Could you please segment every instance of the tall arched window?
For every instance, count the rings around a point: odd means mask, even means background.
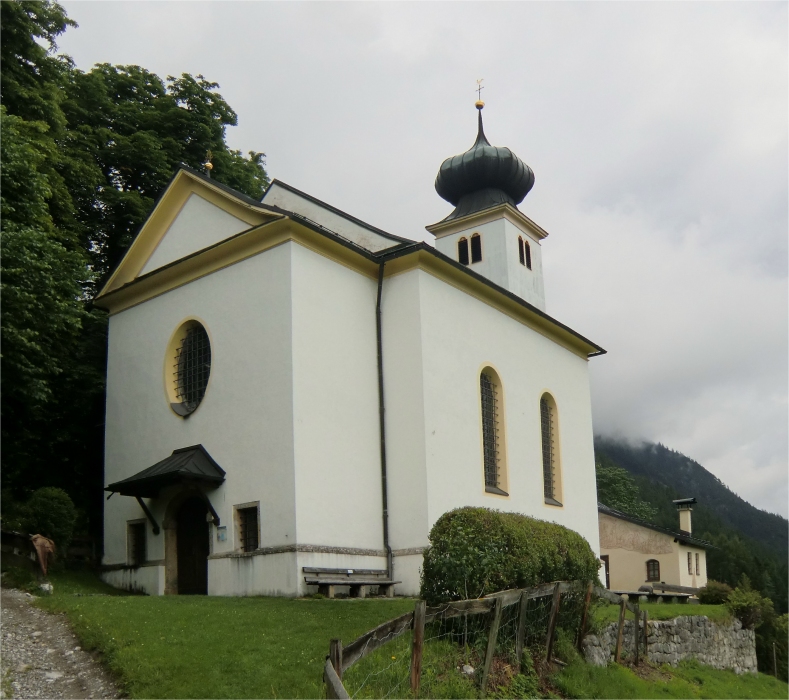
[[[525,255],[525,263],[527,268],[531,270],[532,269],[532,265],[530,247],[528,241],[524,241]]]
[[[469,252],[468,239],[464,237],[458,241],[458,259],[461,264],[465,265],[469,265]]]
[[[481,237],[479,233],[474,233],[471,238],[471,262],[474,263],[482,261]]]
[[[525,265],[524,243],[523,239],[520,235],[518,238],[519,258],[520,264]]]
[[[646,562],[647,570],[647,581],[660,581],[660,563],[656,560],[653,559]]]
[[[506,467],[504,457],[504,428],[501,384],[495,371],[487,367],[480,375],[481,416],[482,422],[483,457],[485,487],[487,492],[508,495],[505,490]]]
[[[544,489],[544,497],[547,504],[561,506],[561,477],[558,448],[558,437],[556,404],[552,397],[546,393],[540,398],[541,435]]]

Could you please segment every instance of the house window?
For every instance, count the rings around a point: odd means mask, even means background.
[[[518,238],[519,258],[520,264],[525,265],[525,261],[524,244],[523,238],[519,236]]]
[[[469,252],[468,239],[464,237],[459,240],[458,245],[458,259],[461,264],[465,265],[469,265]]]
[[[236,508],[239,543],[239,548],[244,552],[251,552],[256,550],[259,544],[258,511],[258,507],[256,503],[255,505]]]
[[[127,547],[129,564],[133,566],[139,566],[146,562],[146,525],[144,521],[140,522],[129,523],[127,533]]]
[[[189,321],[181,326],[171,341],[169,356],[172,360],[171,388],[168,392],[171,398],[171,407],[179,415],[184,417],[192,413],[198,406],[204,397],[211,370],[211,347],[208,335],[204,327],[198,321]]]
[[[647,581],[660,581],[660,563],[656,560],[649,560],[646,562],[647,568]]]
[[[560,497],[560,471],[558,466],[556,405],[552,397],[548,394],[544,394],[540,401],[541,434],[544,488],[544,499],[547,504],[561,506]]]
[[[501,386],[497,376],[491,368],[486,368],[480,375],[481,417],[482,423],[483,459],[485,486],[487,492],[503,495],[508,495],[504,490],[502,449],[503,443],[503,429],[501,395]]]
[[[532,268],[532,264],[530,248],[528,241],[524,241],[524,245],[525,261],[526,266],[530,271]]]
[[[474,263],[482,261],[481,237],[479,233],[474,233],[471,238],[471,262]]]
[[[689,574],[693,574],[693,570],[692,553],[688,551],[687,555],[688,565],[688,572]]]
[[[695,553],[695,569],[696,575],[700,575],[700,557],[699,553]]]

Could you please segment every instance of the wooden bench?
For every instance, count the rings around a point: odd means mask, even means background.
[[[402,582],[389,579],[386,570],[376,569],[350,569],[303,567],[304,578],[306,585],[317,585],[319,593],[329,598],[335,598],[335,586],[349,586],[351,597],[365,598],[370,587],[377,586],[382,593],[389,597],[394,597],[394,585]]]

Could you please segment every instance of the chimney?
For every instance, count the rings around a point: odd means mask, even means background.
[[[692,533],[691,519],[692,507],[697,502],[695,498],[686,498],[671,501],[676,505],[679,515],[679,526],[680,530],[688,534]]]

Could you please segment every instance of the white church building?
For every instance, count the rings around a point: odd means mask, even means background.
[[[316,580],[382,581],[381,591],[418,594],[421,558],[433,523],[444,513],[460,506],[482,506],[556,522],[581,533],[599,555],[598,524],[588,360],[606,351],[546,313],[541,259],[547,232],[517,209],[535,181],[531,169],[508,149],[491,146],[483,133],[480,102],[479,129],[473,148],[442,163],[436,181],[436,192],[456,208],[443,220],[428,227],[436,246],[391,235],[275,179],[259,202],[185,167],[178,170],[95,303],[109,312],[105,476],[106,490],[103,576],[110,584],[154,594],[265,595],[299,596],[317,591]]]

